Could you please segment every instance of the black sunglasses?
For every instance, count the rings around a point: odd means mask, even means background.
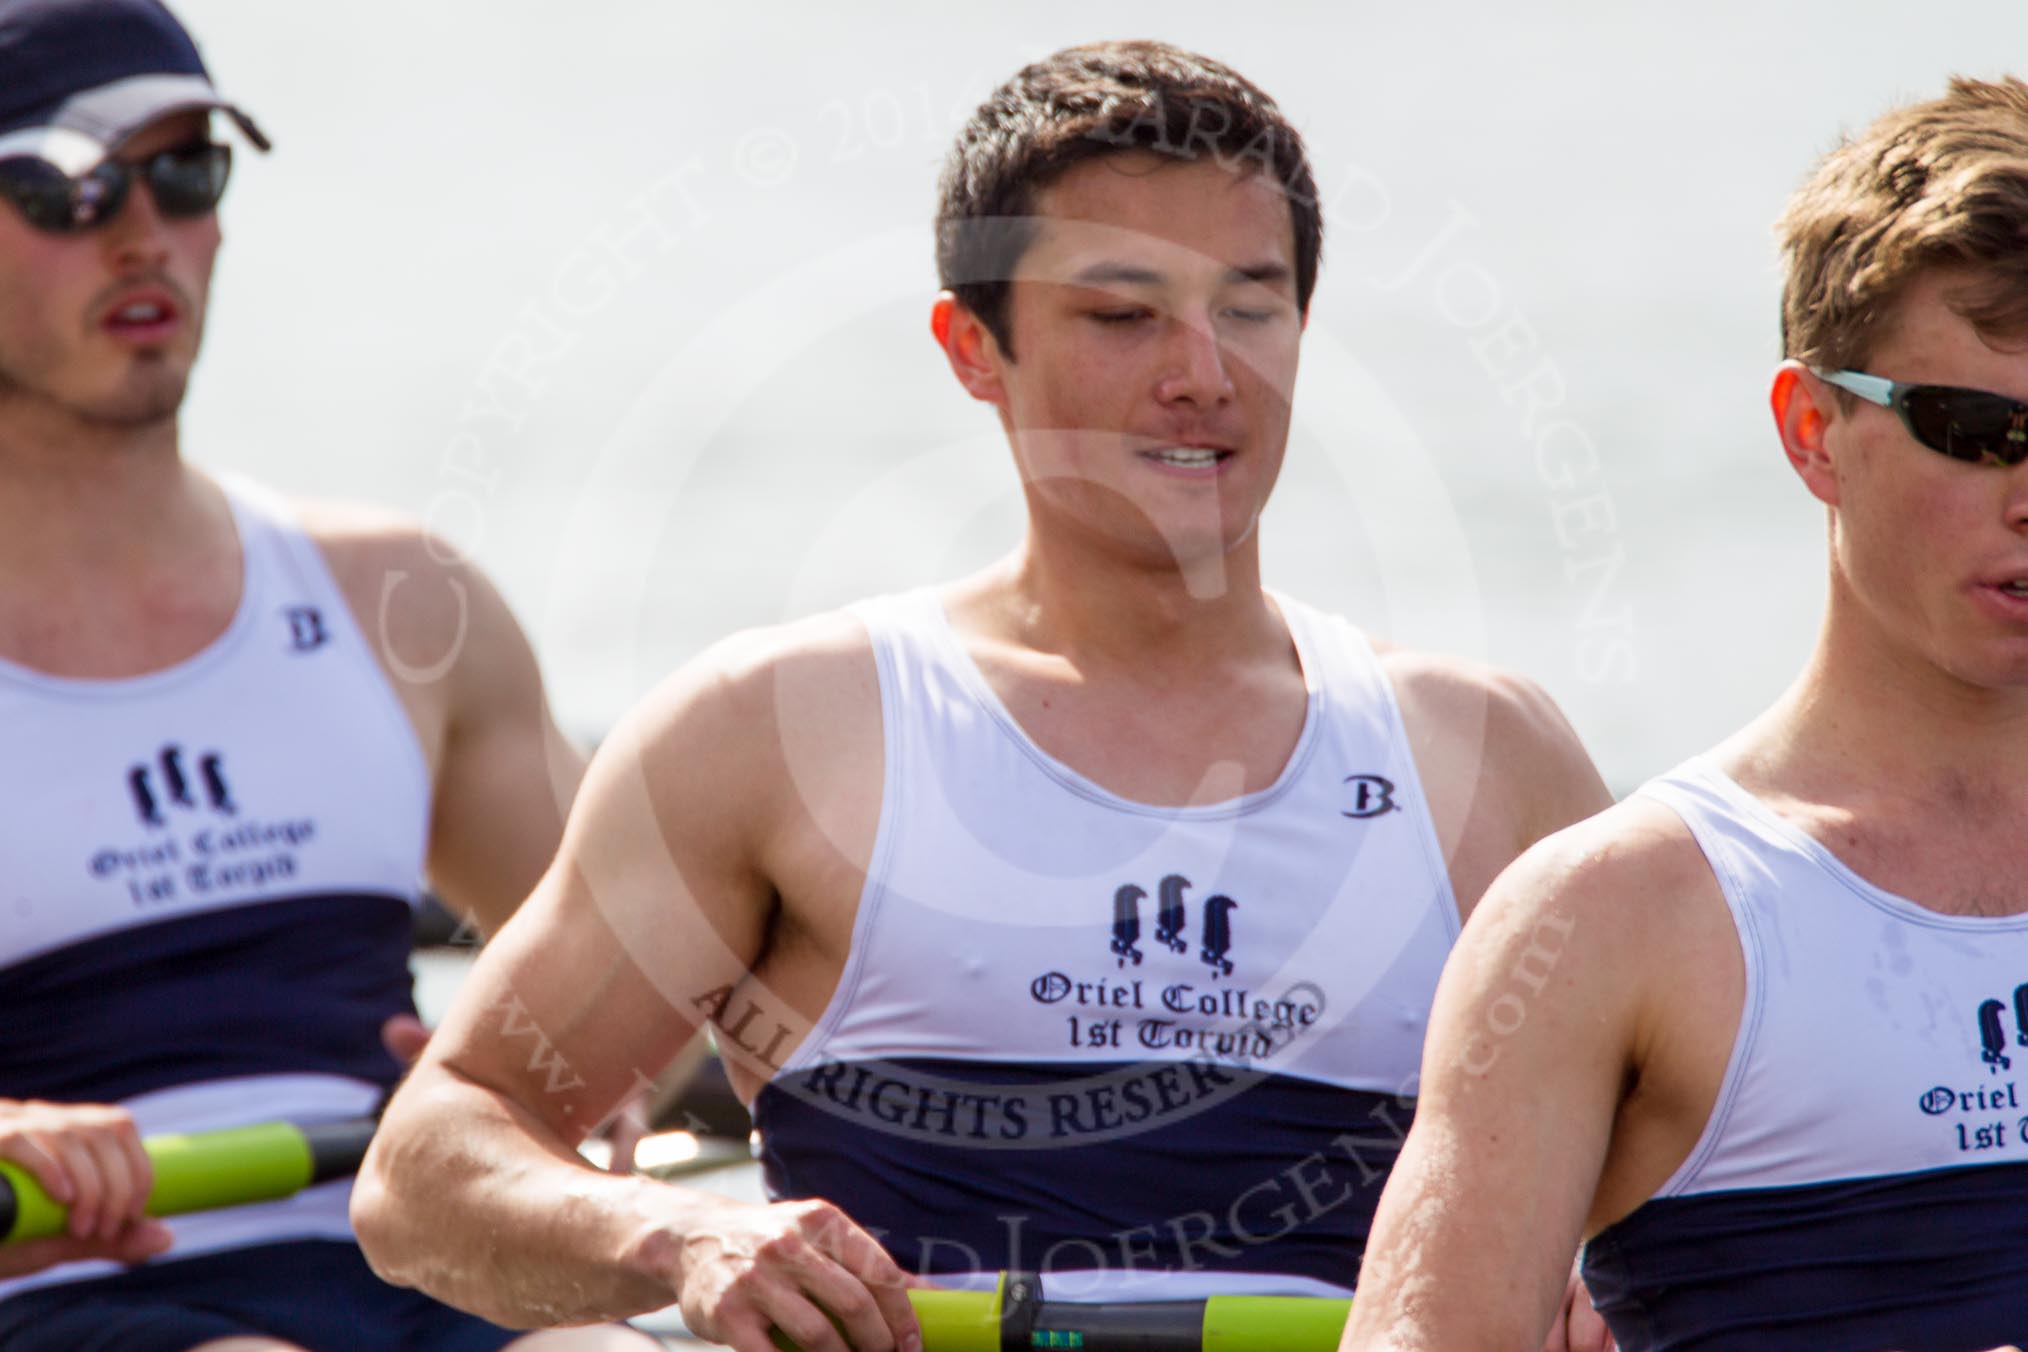
[[[145,178],[159,213],[168,218],[193,218],[214,210],[222,196],[230,173],[231,155],[228,145],[207,142],[164,150],[134,164],[110,158],[80,177],[71,178],[43,159],[31,157],[0,158],[0,193],[37,229],[58,234],[82,233],[111,220],[120,211],[136,176]]]
[[[1916,442],[1958,461],[2013,467],[2028,459],[2028,403],[1990,392],[1944,386],[1908,384],[1858,372],[1815,370],[1818,377],[1875,404],[1893,409]]]

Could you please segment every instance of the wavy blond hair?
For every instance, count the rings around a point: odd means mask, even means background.
[[[1862,367],[1901,295],[1916,276],[1937,268],[1965,271],[1968,284],[1950,296],[1950,304],[1985,336],[2028,339],[2028,84],[2013,75],[1989,82],[1959,76],[1943,97],[1893,110],[1829,153],[1790,202],[1776,226],[1786,268],[1781,320],[1783,354],[1824,369]]]

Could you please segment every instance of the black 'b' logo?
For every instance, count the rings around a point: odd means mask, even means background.
[[[1353,788],[1352,807],[1340,813],[1349,818],[1362,819],[1374,817],[1399,809],[1393,797],[1395,786],[1391,781],[1378,775],[1356,774],[1346,777],[1344,783]]]
[[[331,636],[324,623],[321,611],[315,607],[301,606],[290,606],[283,611],[290,627],[290,643],[292,651],[301,652],[314,651],[328,642]]]

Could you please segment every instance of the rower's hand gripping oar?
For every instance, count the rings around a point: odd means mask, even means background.
[[[1076,1348],[1088,1352],[1335,1352],[1350,1312],[1350,1299],[1262,1296],[1215,1296],[1195,1300],[1140,1303],[1089,1303],[1045,1300],[1035,1274],[1004,1273],[993,1292],[915,1289],[908,1293],[924,1335],[924,1352],[1029,1352],[1033,1349]],[[787,1352],[796,1352],[796,1345],[777,1331],[773,1341]]]
[[[1034,1349],[1075,1348],[1088,1352],[1335,1352],[1349,1313],[1350,1300],[1262,1296],[1219,1296],[1187,1301],[1099,1304],[1045,1300],[1035,1274],[1003,1274],[994,1292],[917,1289],[908,1293],[925,1336],[925,1352],[1030,1352]],[[306,1187],[356,1172],[376,1125],[371,1118],[307,1127],[276,1123],[202,1133],[149,1137],[142,1144],[154,1165],[154,1181],[144,1210],[155,1217],[285,1198]],[[0,1160],[0,1244],[51,1236],[63,1232],[69,1215],[23,1167]],[[795,1345],[776,1332],[776,1345],[794,1352]]]
[[[154,1136],[141,1142],[153,1165],[153,1184],[145,1205],[146,1214],[158,1217],[288,1197],[312,1185],[355,1173],[377,1124],[372,1118],[364,1118],[306,1127],[274,1123],[200,1133]],[[63,1234],[68,1220],[68,1206],[55,1200],[24,1167],[0,1159],[0,1244]]]

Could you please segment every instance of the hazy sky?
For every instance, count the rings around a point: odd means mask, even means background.
[[[1327,205],[1327,240],[1287,474],[1264,533],[1271,580],[1399,638],[1487,655],[1547,683],[1622,787],[1717,739],[1775,697],[1806,652],[1821,601],[1822,516],[1785,471],[1765,413],[1777,284],[1768,225],[1815,155],[1895,100],[1937,91],[1950,70],[1995,74],[2028,52],[2028,6],[2012,3],[1578,4],[1011,6],[356,0],[345,6],[182,0],[220,84],[245,102],[278,143],[272,157],[243,156],[226,209],[227,245],[185,443],[193,457],[301,491],[379,499],[428,519],[498,576],[541,648],[558,704],[579,731],[595,732],[664,672],[717,634],[976,564],[1008,544],[1019,510],[993,420],[957,392],[925,335],[933,177],[956,122],[1019,63],[1076,40],[1157,35],[1218,55],[1273,92],[1307,136]]]

